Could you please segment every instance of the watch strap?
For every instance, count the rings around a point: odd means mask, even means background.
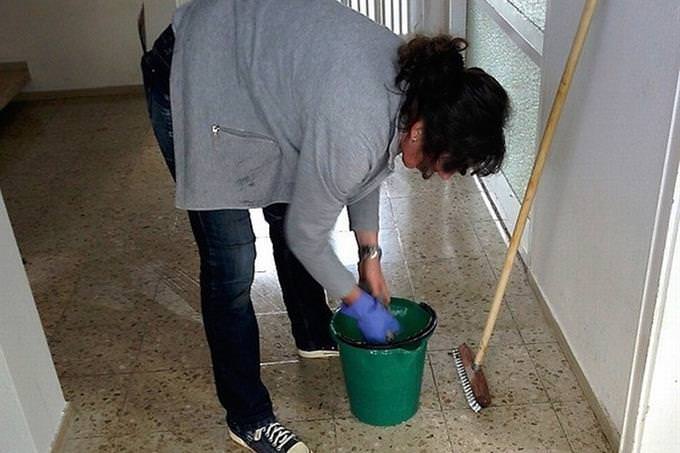
[[[381,259],[382,255],[382,248],[378,245],[359,246],[359,261],[362,261],[366,259]]]

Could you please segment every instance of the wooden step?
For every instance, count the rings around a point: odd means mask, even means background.
[[[0,63],[0,109],[4,108],[24,87],[30,80],[30,76],[26,62],[10,62],[6,63]]]

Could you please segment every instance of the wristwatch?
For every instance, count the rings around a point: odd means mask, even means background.
[[[382,255],[382,248],[378,245],[372,245],[368,246],[359,246],[359,261],[362,261],[366,259],[381,259]]]

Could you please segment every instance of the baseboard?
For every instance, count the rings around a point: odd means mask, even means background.
[[[140,95],[144,93],[143,85],[126,85],[124,86],[105,87],[71,90],[39,91],[23,92],[15,97],[14,101],[30,101],[53,100],[72,98],[94,97],[101,96]]]
[[[20,61],[18,62],[0,62],[0,71],[24,71],[28,72],[28,67],[26,62]]]
[[[64,410],[59,428],[51,447],[51,453],[62,453],[65,449],[67,435],[75,418],[75,407],[68,401]]]
[[[588,403],[593,411],[606,437],[614,451],[618,451],[621,439],[619,433],[608,414],[602,406],[589,383],[573,352],[551,310],[540,287],[537,283],[533,274],[530,269],[526,269],[529,283],[538,301],[538,304],[547,322],[555,335],[560,346],[575,375]]]

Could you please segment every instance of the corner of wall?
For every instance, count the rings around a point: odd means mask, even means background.
[[[556,337],[559,345],[568,361],[570,366],[574,373],[587,401],[594,413],[608,441],[615,451],[618,451],[621,439],[621,435],[617,429],[615,423],[603,404],[597,397],[577,359],[572,348],[557,319],[551,310],[549,302],[530,268],[527,268],[527,274],[530,285],[538,301],[541,310],[545,318]]]

